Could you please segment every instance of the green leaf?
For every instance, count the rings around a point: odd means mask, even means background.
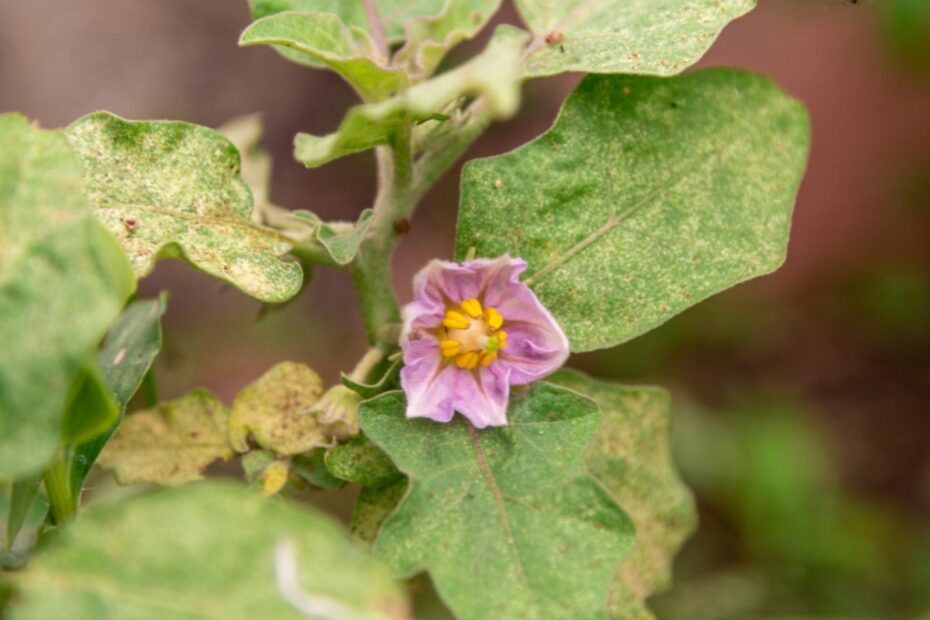
[[[461,260],[473,246],[479,256],[517,255],[528,261],[527,281],[566,331],[574,352],[617,345],[653,328],[706,297],[745,280],[776,270],[784,260],[792,209],[808,152],[809,134],[806,110],[761,76],[721,68],[669,79],[629,76],[589,76],[568,99],[555,125],[538,139],[510,153],[468,163],[463,173],[461,206],[457,232],[457,256]]]
[[[388,456],[382,450],[363,434],[358,434],[349,441],[327,451],[325,455],[325,465],[334,476],[343,480],[360,484],[364,486],[378,487],[387,485],[395,481],[402,476]]]
[[[41,479],[41,474],[32,474],[15,481],[11,484],[10,503],[6,523],[6,541],[4,546],[5,550],[11,550],[22,527],[36,499]]]
[[[225,483],[202,483],[177,489],[165,489],[123,501],[93,505],[73,525],[58,532],[35,556],[27,569],[12,577],[18,596],[9,610],[10,620],[34,620],[66,617],[72,620],[175,618],[179,619],[280,620],[314,617],[377,620],[409,618],[409,611],[400,588],[392,581],[389,572],[349,541],[337,523],[311,509],[264,498],[242,486]],[[329,608],[327,615],[316,610]]]
[[[0,531],[5,532],[5,539],[0,547],[0,569],[18,569],[25,565],[34,546],[39,533],[44,528],[49,510],[49,505],[40,489],[41,474],[29,474],[9,485],[0,485]],[[0,593],[4,584],[0,581]],[[0,612],[4,608],[0,601]]]
[[[359,542],[369,547],[374,543],[384,522],[395,510],[406,493],[408,482],[406,477],[401,476],[387,485],[375,487],[363,487],[360,492],[352,515],[351,532]]]
[[[525,70],[529,76],[545,76],[571,71],[594,73],[621,73],[671,75],[681,72],[701,57],[728,23],[750,11],[756,5],[754,0],[516,0],[516,5],[522,17],[536,36]]]
[[[260,479],[265,470],[276,460],[276,454],[272,451],[259,449],[248,452],[243,455],[240,461],[247,482],[252,483]]]
[[[139,388],[162,345],[161,318],[165,312],[167,296],[163,295],[156,300],[137,300],[128,305],[111,328],[97,358],[106,388],[116,402],[117,418],[106,432],[76,447],[70,457],[70,471],[73,493],[77,497],[90,470],[104,446],[113,434],[130,400]]]
[[[364,209],[360,215],[356,223],[342,222],[324,222],[313,213],[305,210],[299,210],[291,212],[291,217],[312,227],[314,239],[323,247],[336,265],[343,266],[350,264],[357,254],[360,245],[369,227],[374,211],[370,209]]]
[[[253,18],[257,19],[285,11],[318,12],[331,13],[339,16],[345,24],[351,27],[368,28],[368,21],[362,1],[332,0],[249,0],[252,11]],[[448,0],[375,0],[384,24],[388,40],[393,43],[401,42],[405,37],[405,28],[413,21],[440,15]]]
[[[506,117],[515,112],[519,102],[520,86],[519,63],[526,36],[524,32],[508,26],[499,26],[486,50],[468,62],[444,74],[411,87],[399,95],[381,102],[351,107],[336,133],[321,137],[300,133],[295,138],[295,158],[312,169],[340,157],[390,143],[398,130],[407,124],[428,119],[441,112],[447,104],[465,96],[482,96],[486,98],[489,112],[495,117]]]
[[[695,530],[697,518],[693,497],[678,475],[672,458],[670,444],[670,399],[667,392],[659,388],[623,386],[593,379],[574,371],[563,370],[549,379],[554,382],[591,398],[599,404],[601,420],[594,442],[589,446],[585,459],[589,471],[631,517],[636,528],[636,542],[633,551],[617,570],[610,592],[610,614],[612,618],[627,620],[652,620],[653,616],[645,604],[647,597],[670,586],[672,560],[684,541]]]
[[[71,394],[63,416],[62,431],[62,438],[68,445],[87,441],[105,432],[119,418],[120,410],[105,385],[95,360],[90,360],[83,366],[71,388]]]
[[[317,487],[329,490],[336,490],[345,486],[345,481],[332,475],[325,463],[325,452],[321,449],[316,449],[304,455],[296,455],[291,460],[291,465],[293,472],[306,482]]]
[[[158,258],[175,256],[265,302],[284,301],[300,290],[302,275],[299,263],[280,258],[292,248],[286,236],[252,223],[252,200],[248,188],[239,175],[240,157],[230,141],[212,129],[181,122],[155,121],[128,121],[104,112],[84,116],[67,129],[68,138],[83,160],[86,190],[99,218],[123,245],[139,277],[149,274]]]
[[[119,245],[102,227],[83,197],[80,163],[60,131],[40,131],[20,115],[0,115],[0,341],[4,350],[0,358],[0,479],[13,479],[35,472],[53,458],[61,438],[62,419],[73,381],[136,285],[131,269]]]
[[[281,362],[270,369],[258,379],[241,390],[234,400],[228,426],[230,441],[237,452],[246,452],[249,448],[248,438],[251,434],[260,446],[283,455],[298,454],[327,444],[328,440],[316,416],[310,413],[310,409],[319,399],[323,391],[322,381],[317,373],[305,365],[292,362]]]
[[[196,390],[175,401],[137,412],[126,417],[115,434],[100,454],[98,462],[101,467],[112,469],[119,483],[153,482],[166,485],[177,485],[201,478],[203,470],[216,459],[230,459],[234,453],[227,434],[228,410],[216,397],[204,390]]]
[[[412,74],[423,77],[431,75],[451,48],[463,41],[470,39],[480,32],[500,7],[501,0],[448,0],[444,5],[442,12],[434,16],[415,18],[406,23],[407,40],[396,56],[396,62],[408,62]]]
[[[399,67],[388,67],[376,58],[373,41],[363,28],[350,28],[336,15],[330,13],[282,12],[260,19],[249,26],[242,34],[239,40],[240,46],[263,45],[272,45],[286,48],[297,53],[287,55],[290,59],[306,64],[317,65],[321,64],[339,73],[353,86],[363,100],[370,101],[382,100],[404,89],[408,85],[406,73]]]
[[[402,575],[408,577],[423,569],[428,570],[442,598],[458,618],[594,618],[606,616],[608,587],[615,568],[631,549],[634,529],[627,516],[583,468],[581,459],[597,427],[596,404],[574,392],[539,382],[524,393],[512,396],[508,426],[478,432],[460,417],[446,425],[423,419],[407,420],[404,416],[405,403],[401,393],[390,393],[364,403],[360,411],[363,429],[410,479],[410,487],[400,506],[382,525],[373,549]]]
[[[378,380],[371,384],[367,384],[355,381],[345,373],[341,373],[340,380],[343,385],[351,389],[364,398],[371,398],[387,391],[391,388],[397,386],[399,374],[403,366],[402,358],[398,358],[388,366],[384,373]]]

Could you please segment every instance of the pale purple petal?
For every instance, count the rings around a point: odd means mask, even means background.
[[[449,422],[454,414],[453,406],[455,385],[451,374],[447,372],[451,366],[444,363],[437,342],[431,337],[425,337],[407,343],[404,352],[404,365],[400,374],[401,385],[407,397],[407,418],[426,417],[442,422]]]
[[[567,338],[553,317],[540,303],[533,292],[518,279],[528,265],[520,259],[505,256],[495,259],[480,259],[458,264],[434,259],[414,279],[414,300],[403,309],[404,326],[401,338],[405,366],[401,372],[401,384],[407,396],[407,417],[428,417],[441,422],[449,422],[457,410],[477,428],[505,425],[510,385],[525,384],[544,377],[562,365],[569,354]],[[477,298],[483,306],[496,308],[504,318],[503,330],[507,331],[507,344],[490,365],[461,370],[451,359],[443,359],[437,339],[445,311],[470,298]]]
[[[475,373],[456,368],[459,376],[457,395],[454,408],[467,418],[478,429],[490,426],[503,426],[507,424],[506,414],[509,395],[509,369],[501,365],[493,364],[489,367],[481,368]]]

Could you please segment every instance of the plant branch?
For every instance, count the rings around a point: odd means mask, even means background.
[[[412,191],[413,176],[412,145],[412,121],[401,124],[390,146],[378,147],[376,154],[378,166],[378,193],[375,200],[373,216],[365,238],[360,245],[358,254],[352,266],[352,276],[362,310],[369,344],[396,345],[399,333],[400,315],[393,289],[391,274],[391,259],[398,235],[394,222],[411,217],[415,203],[415,197]]]
[[[348,375],[349,379],[357,383],[367,383],[370,375],[378,364],[385,358],[387,349],[382,345],[378,345],[368,349],[352,371]]]
[[[390,49],[386,34],[385,26],[380,14],[375,0],[362,0],[372,39],[376,49],[386,64],[390,59]]]
[[[423,154],[416,162],[412,189],[413,201],[418,202],[422,197],[458,160],[491,123],[492,117],[488,110],[487,99],[480,98],[474,102],[457,122],[457,126],[450,131],[449,138],[437,148]]]
[[[76,506],[75,498],[72,493],[68,463],[63,454],[59,454],[54,461],[43,474],[43,479],[52,515],[57,525],[62,525],[68,522],[74,517]]]

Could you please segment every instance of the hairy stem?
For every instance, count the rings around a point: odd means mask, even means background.
[[[72,492],[68,464],[63,454],[59,454],[54,461],[46,470],[43,475],[43,479],[52,515],[56,524],[61,525],[67,523],[75,516],[75,498]]]
[[[385,26],[380,14],[375,0],[362,0],[372,39],[376,49],[386,64],[390,59],[390,50],[386,34]]]
[[[369,348],[368,350],[359,361],[353,370],[349,373],[348,378],[357,383],[367,383],[373,370],[386,357],[387,349],[383,345],[380,345]]]
[[[374,215],[365,238],[360,246],[358,255],[352,267],[352,276],[358,296],[370,345],[395,345],[399,331],[400,315],[392,284],[391,271],[391,259],[398,235],[394,223],[411,216],[415,203],[415,197],[412,191],[413,172],[411,136],[411,122],[402,124],[390,146],[377,148],[378,175],[379,187],[374,206]]]

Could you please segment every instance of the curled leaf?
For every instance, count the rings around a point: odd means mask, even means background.
[[[310,411],[322,393],[322,380],[313,370],[302,364],[291,362],[283,362],[274,366],[258,379],[240,391],[233,403],[228,427],[230,441],[237,452],[245,452],[249,450],[248,436],[252,436],[259,445],[278,454],[287,455],[298,454],[329,443],[328,439],[315,416]]]

